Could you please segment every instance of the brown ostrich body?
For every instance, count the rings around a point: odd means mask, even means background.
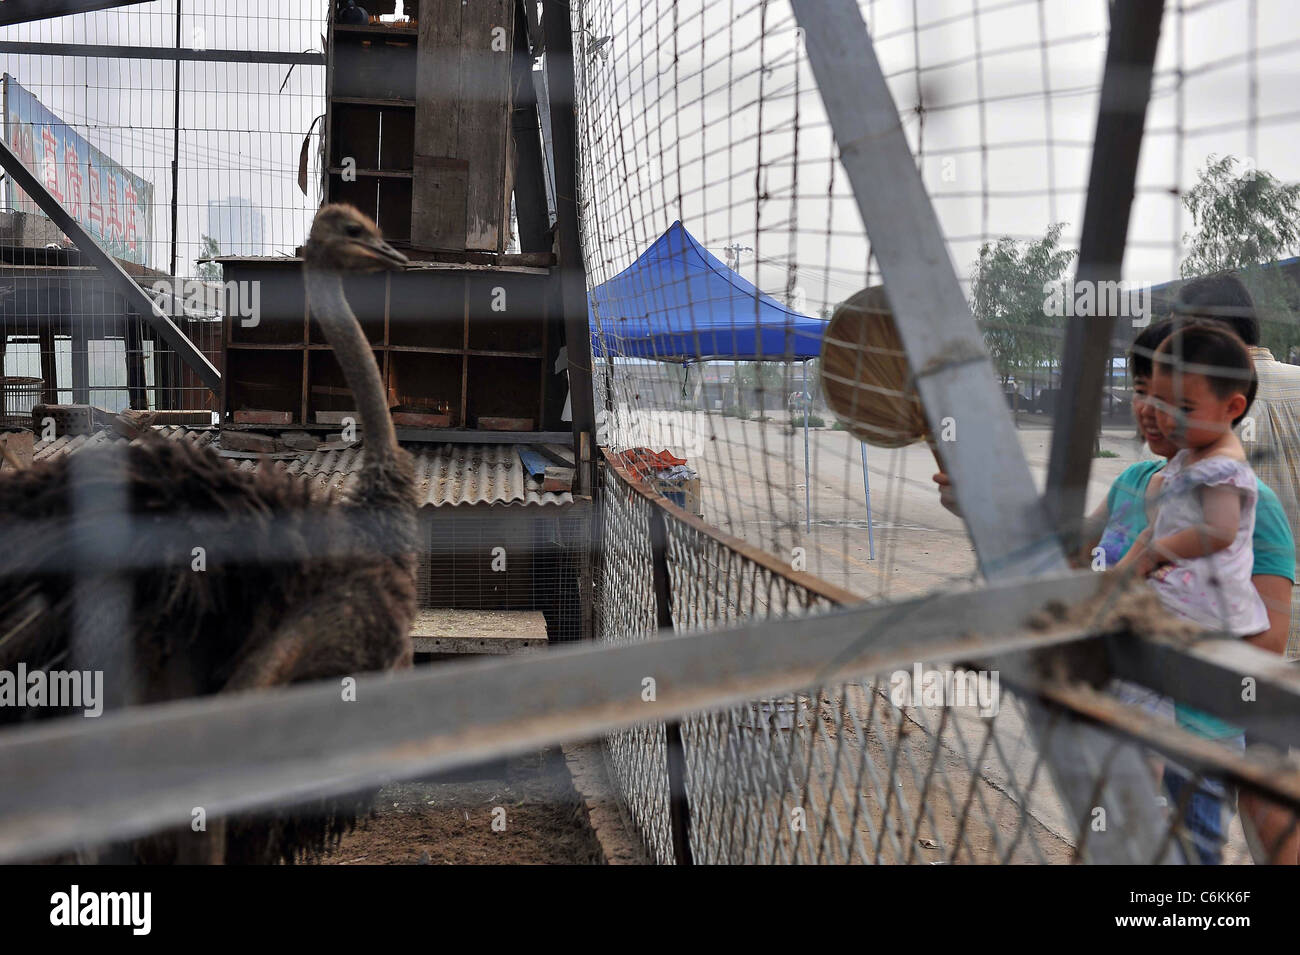
[[[305,248],[304,270],[309,300],[351,387],[364,431],[364,456],[356,490],[345,504],[324,505],[301,479],[275,468],[238,472],[209,450],[151,435],[122,446],[67,457],[0,478],[0,659],[0,669],[101,669],[108,707],[346,676],[411,664],[410,629],[415,610],[415,501],[411,461],[397,443],[374,356],[342,294],[341,274],[399,267],[405,258],[384,243],[373,223],[348,206],[322,207]],[[139,841],[128,849],[140,861],[276,861],[318,849],[349,825],[358,801],[342,800],[291,813],[230,821],[195,836],[175,833]],[[65,715],[57,710],[0,708],[0,723]],[[133,529],[112,528],[125,508]],[[202,548],[206,569],[196,570],[196,548]]]

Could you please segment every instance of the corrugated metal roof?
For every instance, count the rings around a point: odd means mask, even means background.
[[[514,444],[475,444],[471,445],[410,443],[403,445],[415,458],[417,492],[422,506],[477,504],[526,505],[564,505],[573,503],[572,492],[541,492],[539,481],[529,481]],[[343,450],[281,453],[274,458],[229,458],[230,465],[250,472],[269,465],[281,467],[313,483],[322,494],[331,498],[348,496],[364,460],[364,448],[351,448]],[[34,459],[39,462],[91,448],[127,440],[105,430],[91,435],[63,436],[35,444]],[[219,451],[219,430],[163,426],[154,429],[169,440],[180,440]]]

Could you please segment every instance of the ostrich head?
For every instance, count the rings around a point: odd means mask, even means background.
[[[408,262],[407,257],[390,246],[383,238],[375,223],[352,206],[340,204],[329,204],[322,207],[315,217],[304,251],[304,261],[308,267],[322,272],[347,273],[371,272],[400,269]]]

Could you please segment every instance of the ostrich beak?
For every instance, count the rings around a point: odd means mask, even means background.
[[[400,270],[409,262],[408,258],[379,237],[372,237],[354,240],[353,244],[358,247],[362,254],[373,261],[378,268],[385,269]]]

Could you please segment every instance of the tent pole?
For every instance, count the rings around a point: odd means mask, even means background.
[[[809,434],[810,396],[808,392],[808,380],[807,375],[808,361],[806,358],[803,363],[803,378],[804,430],[805,481],[806,531],[811,532],[811,480],[810,469]]]
[[[866,442],[860,442],[861,457],[864,483],[864,493],[866,506],[869,553],[869,559],[874,561],[875,557],[873,527],[866,449]]]

